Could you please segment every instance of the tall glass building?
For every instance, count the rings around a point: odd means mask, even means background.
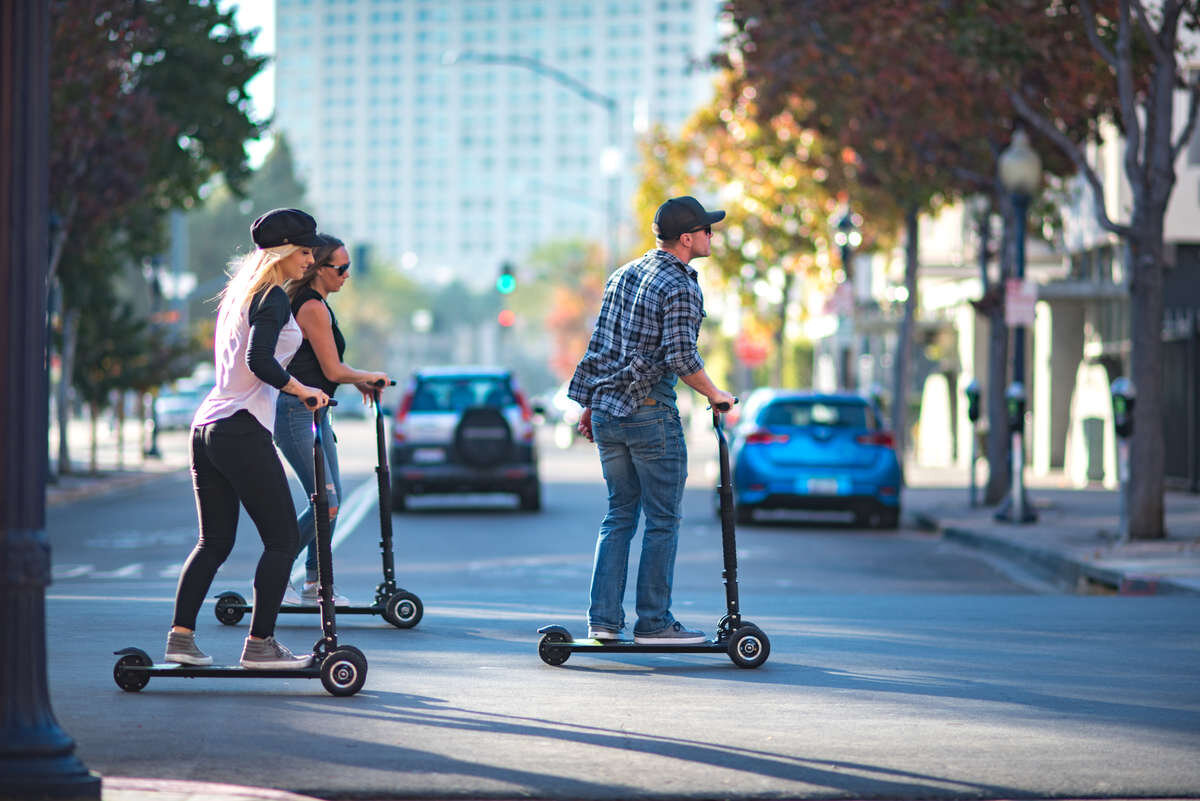
[[[636,183],[636,139],[656,122],[675,128],[711,97],[713,74],[706,61],[717,45],[718,0],[277,0],[276,131],[287,136],[322,227],[353,244],[369,244],[375,262],[393,265],[425,280],[465,279],[481,285],[495,279],[497,265],[508,259],[519,264],[533,246],[551,239],[584,237],[607,243],[613,227],[606,204],[615,183],[613,215],[624,243],[633,241],[629,199]]]

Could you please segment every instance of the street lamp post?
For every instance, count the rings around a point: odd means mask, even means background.
[[[1014,279],[1022,283],[1025,278],[1026,236],[1026,221],[1030,200],[1040,187],[1042,168],[1040,158],[1031,146],[1028,135],[1023,129],[1017,129],[1008,148],[1000,155],[998,165],[1000,182],[1011,197],[1015,218],[1015,240]],[[1024,464],[1023,439],[1026,403],[1025,360],[1025,325],[1016,323],[1013,327],[1013,342],[1014,352],[1012,381],[1006,395],[1012,439],[1012,462],[1013,482],[1008,499],[996,514],[996,519],[1019,524],[1036,521],[1037,515],[1027,501],[1023,480]]]
[[[834,242],[839,251],[843,274],[842,283],[850,296],[848,313],[843,313],[844,309],[839,309],[839,324],[837,349],[839,380],[841,388],[848,389],[856,382],[852,380],[851,357],[855,335],[854,314],[856,303],[853,285],[853,251],[861,243],[862,238],[857,225],[857,217],[848,206],[844,213],[834,224]]]
[[[46,659],[45,589],[50,580],[50,550],[45,537],[45,481],[47,473],[46,291],[49,245],[49,93],[50,12],[48,3],[0,0],[0,64],[0,117],[9,122],[0,127],[0,257],[0,278],[5,288],[0,325],[0,387],[0,417],[4,422],[4,434],[0,439],[0,608],[5,616],[0,626],[0,799],[63,798],[100,798],[100,780],[74,755],[75,743],[57,722],[50,705]]]
[[[608,177],[606,184],[605,214],[607,262],[610,267],[614,266],[620,255],[617,240],[617,205],[619,170],[617,162],[619,151],[619,127],[617,102],[615,98],[598,92],[570,75],[537,59],[517,54],[505,54],[469,51],[450,51],[443,56],[443,63],[450,65],[469,63],[520,67],[552,80],[586,100],[602,107],[607,115],[607,144],[602,166]]]

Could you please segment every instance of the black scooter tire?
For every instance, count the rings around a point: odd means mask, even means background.
[[[384,604],[382,616],[387,622],[400,629],[406,629],[415,627],[423,617],[423,606],[418,596],[405,590],[399,590],[391,595]]]
[[[539,639],[538,648],[539,657],[548,665],[559,666],[565,663],[569,658],[571,653],[569,649],[555,644],[569,642],[569,636],[560,631],[552,631],[545,634]]]
[[[367,673],[367,663],[363,653],[356,648],[344,646],[335,650],[325,657],[320,666],[322,684],[330,694],[339,697],[355,695],[364,685]]]
[[[136,692],[141,690],[149,683],[150,677],[149,673],[128,671],[126,668],[131,666],[148,667],[152,664],[152,660],[143,652],[139,651],[135,653],[125,654],[118,659],[114,666],[113,673],[114,679],[118,687],[127,692]]]
[[[743,625],[734,632],[728,644],[727,652],[734,664],[741,668],[751,669],[756,668],[765,663],[770,653],[770,641],[766,634],[760,629],[752,625]]]
[[[245,598],[236,593],[229,592],[223,594],[217,599],[214,610],[215,615],[218,621],[225,625],[233,626],[242,620],[245,613],[242,609],[235,607],[243,607],[247,604]]]

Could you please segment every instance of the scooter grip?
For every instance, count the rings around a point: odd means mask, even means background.
[[[311,408],[315,409],[317,402],[315,398],[309,397],[304,401],[307,406]],[[332,407],[338,405],[338,402],[334,399],[330,398],[327,405]]]
[[[386,382],[381,379],[373,382],[373,386],[380,388],[387,386],[396,386],[396,380],[390,380]]]

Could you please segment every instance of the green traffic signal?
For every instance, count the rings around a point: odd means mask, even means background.
[[[497,278],[496,285],[496,290],[502,294],[510,294],[515,290],[516,282],[515,277],[510,274],[502,274]]]

